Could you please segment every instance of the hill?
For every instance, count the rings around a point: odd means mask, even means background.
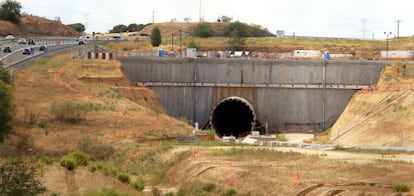
[[[10,22],[0,20],[0,36],[5,36],[8,34],[12,34],[16,36],[55,36],[74,37],[78,37],[79,33],[70,28],[63,24],[57,21],[49,20],[45,18],[35,16],[27,15],[23,15],[21,18],[21,25],[16,25]]]
[[[414,108],[413,77],[403,76],[398,72],[399,68],[405,65],[405,63],[396,63],[385,68],[375,89],[371,90],[362,90],[354,95],[349,103],[337,121],[332,128],[331,133],[331,139],[334,139],[333,143],[347,145],[382,146],[414,146],[414,121],[410,120],[414,118]]]
[[[179,36],[179,33],[180,29],[183,33],[183,36],[188,35],[192,35],[193,32],[196,27],[199,23],[195,22],[182,23],[176,22],[172,22],[168,23],[158,23],[149,25],[144,28],[140,33],[151,34],[152,29],[157,25],[160,29],[162,36],[167,36],[171,37],[171,33],[172,33],[176,34],[173,36]],[[224,33],[223,33],[226,26],[230,24],[231,23],[221,22],[209,22],[208,24],[210,25],[214,32],[214,36],[219,37],[223,37]],[[268,34],[271,35],[270,31]]]

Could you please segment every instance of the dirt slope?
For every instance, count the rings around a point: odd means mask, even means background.
[[[346,145],[364,145],[387,146],[410,146],[414,145],[414,121],[410,120],[414,118],[414,109],[414,81],[412,77],[402,77],[397,71],[400,64],[397,63],[392,66],[385,67],[378,84],[374,90],[362,90],[354,95],[346,108],[332,128],[331,139],[334,139],[334,143]]]
[[[157,95],[152,91],[145,88],[131,87],[121,71],[119,62],[115,61],[89,60],[81,60],[73,59],[69,53],[55,57],[42,59],[32,66],[16,74],[16,88],[14,93],[16,109],[16,140],[20,139],[29,140],[27,148],[31,148],[42,154],[63,154],[78,147],[78,142],[87,137],[92,139],[92,143],[99,144],[109,144],[121,148],[128,142],[132,142],[138,138],[151,138],[165,136],[172,136],[189,132],[191,128],[185,122],[174,119],[166,115]],[[79,104],[90,110],[79,123],[68,123],[58,122],[52,110],[52,106],[57,103]],[[127,86],[127,90],[120,87]]]
[[[16,36],[55,36],[74,37],[78,37],[79,33],[59,22],[50,20],[40,17],[28,15],[23,15],[21,18],[21,24],[19,25],[12,24],[12,23],[0,20],[0,36],[5,36],[8,34],[12,34]]]

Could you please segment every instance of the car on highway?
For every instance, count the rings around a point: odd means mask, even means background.
[[[12,35],[10,34],[8,35],[7,35],[5,39],[8,40],[13,40],[16,38]]]
[[[5,46],[3,50],[3,52],[5,52],[6,54],[6,52],[10,53],[11,51],[11,47],[9,46]]]
[[[28,43],[27,41],[28,45],[35,45],[35,43],[34,39],[28,39]]]
[[[22,53],[24,55],[30,55],[31,54],[30,50],[31,49],[25,48]]]
[[[24,38],[19,38],[18,40],[18,44],[27,44],[27,40]]]
[[[87,43],[85,39],[81,39],[79,40],[78,41],[78,45],[82,45],[86,43]]]
[[[47,47],[44,45],[43,45],[39,47],[39,51],[47,51]]]

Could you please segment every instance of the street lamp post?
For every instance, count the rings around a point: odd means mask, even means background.
[[[388,57],[389,47],[389,35],[393,34],[391,33],[393,32],[385,32],[383,33],[387,36],[386,41],[386,58],[388,61],[389,55]]]

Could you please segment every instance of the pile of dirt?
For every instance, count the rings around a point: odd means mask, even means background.
[[[63,24],[58,21],[49,20],[45,18],[29,15],[23,15],[21,18],[21,22],[18,26],[10,22],[0,20],[0,35],[5,36],[8,34],[12,34],[16,36],[53,36],[74,37],[78,37],[79,33],[67,26]]]
[[[397,70],[403,64],[396,63],[391,66],[386,66],[382,73],[379,81],[375,89],[364,89],[355,94],[337,121],[332,128],[331,135],[331,139],[335,144],[350,145],[363,145],[386,146],[414,146],[414,122],[410,119],[414,118],[414,113],[412,112],[414,108],[414,81],[413,77],[402,76]]]

